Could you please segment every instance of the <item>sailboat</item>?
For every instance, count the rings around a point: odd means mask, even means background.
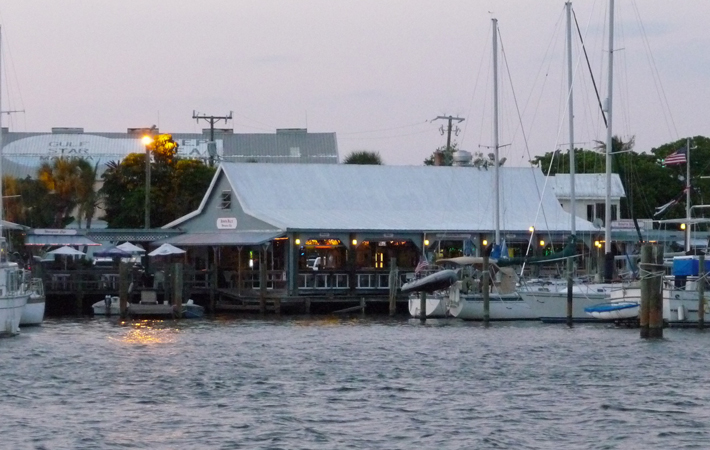
[[[2,195],[2,111],[0,111],[0,336],[14,335],[19,333],[19,326],[22,314],[30,294],[26,289],[26,283],[24,283],[24,270],[19,267],[17,263],[9,261],[8,243],[2,234],[2,226],[3,210],[1,201]],[[0,109],[2,103],[0,100]]]

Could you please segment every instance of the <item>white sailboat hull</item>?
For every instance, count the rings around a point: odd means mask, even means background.
[[[45,311],[45,297],[43,296],[30,296],[21,314],[20,325],[24,326],[27,325],[39,325],[43,322]]]
[[[432,298],[427,297],[426,302],[426,318],[442,318],[447,316],[446,299],[440,296],[437,296]],[[418,296],[411,296],[409,299],[409,311],[411,316],[417,318],[421,317],[420,311],[421,301]]]
[[[489,299],[489,320],[497,321],[514,320],[534,320],[539,319],[518,293],[502,294],[490,294]],[[452,299],[449,308],[449,313],[454,317],[466,320],[484,320],[484,304],[482,294],[460,294],[458,299]]]
[[[0,297],[0,336],[9,336],[17,334],[20,330],[19,326],[23,311],[28,299],[29,295],[28,293],[19,293],[15,294],[10,294]]]

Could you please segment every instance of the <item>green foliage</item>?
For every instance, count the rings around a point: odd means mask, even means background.
[[[383,165],[382,159],[379,152],[362,151],[355,151],[346,156],[343,162],[345,164],[370,165]]]
[[[633,150],[634,138],[626,142],[614,136],[612,146],[612,172],[618,173],[625,190],[626,198],[622,199],[621,217],[653,218],[655,208],[668,202],[680,194],[683,190],[685,183],[686,165],[682,164],[664,167],[661,160],[685,145],[685,139],[672,142],[653,149],[648,153],[637,153]],[[705,204],[704,195],[710,191],[710,181],[699,178],[710,169],[710,139],[700,136],[691,139],[691,183],[694,188],[691,198],[691,204]],[[600,143],[595,150],[575,149],[575,173],[605,173],[605,145]],[[569,173],[569,153],[557,151],[534,158],[530,163],[540,167],[544,174]],[[685,202],[681,201],[663,214],[662,219],[679,218],[685,217]]]
[[[443,153],[443,166],[449,166],[453,165],[453,153],[458,150],[457,143],[452,143],[448,150],[445,145],[438,148],[434,151],[430,157],[424,160],[424,165],[428,165],[431,166],[435,164],[435,153],[439,152]]]
[[[199,161],[177,157],[177,145],[170,135],[160,135],[147,149],[152,152],[150,198],[151,205],[150,222],[152,227],[158,227],[170,222],[196,209],[205,193],[216,170]],[[105,218],[110,228],[142,228],[145,220],[145,184],[146,180],[145,165],[146,154],[129,154],[122,162],[111,162],[107,164],[107,169],[102,176],[104,183],[100,193],[105,200]]]

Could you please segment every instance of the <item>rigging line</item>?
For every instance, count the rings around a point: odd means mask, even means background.
[[[671,133],[675,133],[676,139],[679,135],[673,117],[670,113],[670,107],[663,85],[660,81],[660,76],[657,65],[653,56],[647,34],[639,13],[636,1],[632,1],[632,6],[639,22],[642,33],[642,39],[647,50],[647,59],[652,70],[654,83],[658,96],[660,87],[661,101],[668,110],[663,109],[664,119],[668,128],[671,124],[673,129],[667,130]],[[667,115],[670,116],[670,123],[669,125]]]
[[[606,128],[608,127],[608,123],[606,117],[602,104],[599,92],[594,78],[593,73],[590,62],[579,25],[577,19],[575,12],[573,8],[572,12],[574,19],[575,24],[582,46],[583,51],[587,64],[596,95],[598,103],[604,122]]]
[[[512,80],[502,39],[502,36],[499,30],[498,34],[501,46],[501,52],[503,56],[504,63],[508,76],[508,80],[511,86],[511,90],[515,107],[518,114],[518,120],[519,118],[521,132],[528,156],[530,154],[528,142],[524,127],[522,127],[522,119],[516,94],[512,84]],[[537,223],[537,219],[539,216],[541,210],[542,210],[543,218],[545,225],[549,228],[549,223],[543,208],[542,207],[542,196],[545,191],[549,177],[546,177],[545,184],[541,193],[536,181],[535,184],[539,201],[534,224]],[[530,165],[531,172],[534,176],[535,171],[533,167]],[[554,160],[554,154],[552,160]]]
[[[402,137],[417,135],[425,133],[431,133],[431,129],[426,129],[428,130],[423,130],[411,133],[403,134],[389,136],[385,136],[355,137],[343,137],[338,139],[354,141],[363,140],[382,140],[395,138]]]
[[[483,62],[487,52],[481,52],[481,60],[479,63],[479,68],[474,85],[474,89],[472,93],[468,109],[468,116],[470,117],[476,92],[477,92],[478,84],[483,66]],[[462,134],[461,141],[463,141],[465,137],[468,126],[469,120],[464,124],[464,128]],[[489,35],[490,33],[490,29],[492,23],[489,27]]]
[[[337,134],[344,135],[361,134],[377,132],[383,131],[387,131],[399,129],[416,127],[417,126],[429,124],[430,122],[425,120],[424,122],[419,122],[400,126],[370,130],[363,131],[347,132],[341,132]]]

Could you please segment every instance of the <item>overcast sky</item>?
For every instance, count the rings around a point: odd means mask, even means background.
[[[3,0],[0,6],[3,69],[2,110],[22,109],[26,112],[3,116],[3,125],[14,131],[48,131],[53,127],[82,127],[88,132],[124,131],[128,128],[158,125],[163,132],[198,132],[207,125],[192,120],[193,109],[202,114],[225,115],[233,110],[234,118],[227,126],[240,133],[273,132],[277,128],[306,128],[312,132],[336,132],[341,158],[354,150],[379,151],[386,164],[418,165],[447,139],[438,130],[445,122],[430,119],[449,114],[465,118],[455,139],[464,150],[487,152],[492,142],[492,110],[491,17],[497,17],[504,54],[500,54],[500,143],[509,165],[524,165],[532,156],[567,146],[564,0],[354,0],[350,1],[314,0],[273,1],[267,0]],[[614,107],[613,134],[636,137],[636,151],[644,151],[689,135],[710,135],[709,40],[710,0],[616,0]],[[602,97],[607,96],[606,53],[608,0],[583,0],[573,4]],[[584,148],[606,138],[585,62],[578,65],[579,39],[575,40],[575,142]]]

